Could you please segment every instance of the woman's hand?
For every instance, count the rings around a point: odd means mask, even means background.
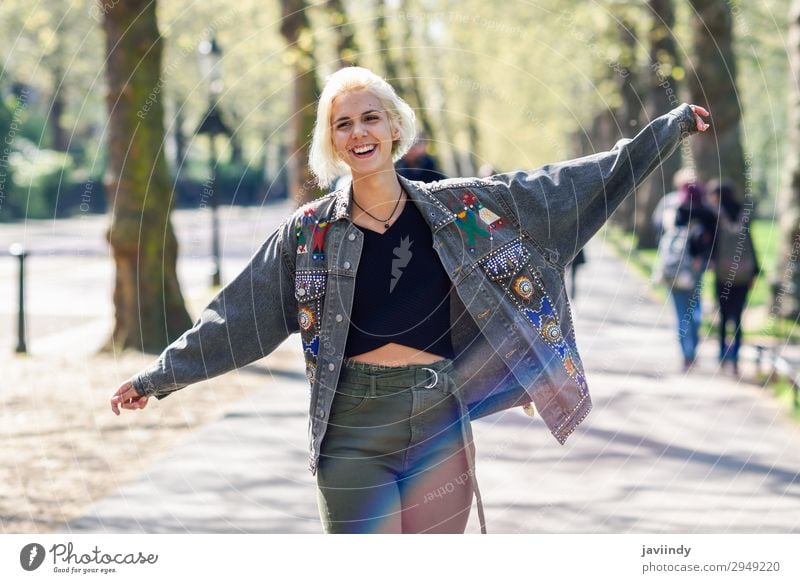
[[[700,106],[694,105],[689,105],[695,115],[695,121],[696,127],[698,131],[703,132],[707,130],[711,126],[704,121],[700,116],[707,117],[711,115],[707,110]]]
[[[149,396],[140,396],[136,391],[131,381],[129,380],[122,383],[110,401],[111,408],[115,415],[120,415],[119,406],[125,409],[143,409],[148,404]]]

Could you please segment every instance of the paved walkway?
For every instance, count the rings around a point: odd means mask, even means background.
[[[574,308],[579,342],[595,404],[593,412],[563,447],[553,439],[538,418],[531,420],[520,411],[513,410],[474,422],[478,454],[477,471],[483,493],[490,533],[643,532],[676,533],[799,532],[800,524],[800,426],[760,387],[735,380],[716,369],[714,340],[705,338],[698,366],[688,375],[678,372],[680,359],[670,306],[655,302],[646,285],[596,238],[588,248],[588,263],[579,274],[579,293]],[[115,494],[96,503],[86,515],[69,523],[63,532],[225,532],[320,533],[313,479],[307,470],[306,433],[307,385],[303,376],[297,338],[290,338],[282,348],[279,374],[259,365],[264,373],[264,389],[237,404],[224,418],[207,426]],[[477,513],[473,510],[467,532],[478,532]]]

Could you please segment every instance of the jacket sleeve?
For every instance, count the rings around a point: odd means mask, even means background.
[[[213,377],[246,365],[270,353],[292,333],[299,331],[293,279],[293,255],[288,250],[292,221],[286,220],[265,241],[242,272],[219,292],[204,310],[191,328],[167,347],[152,365],[137,374],[131,379],[136,390],[141,395],[151,395],[161,399],[190,384]]]
[[[501,191],[525,230],[549,252],[551,261],[561,265],[567,265],[574,256],[603,225],[614,210],[656,168],[675,150],[683,138],[695,132],[694,114],[688,104],[684,104],[654,120],[631,139],[621,139],[612,150],[556,164],[546,165],[532,171],[519,171],[494,176],[505,185]]]

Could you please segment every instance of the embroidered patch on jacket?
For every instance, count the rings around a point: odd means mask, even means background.
[[[313,385],[315,376],[317,356],[319,351],[321,327],[320,318],[323,309],[327,278],[327,273],[325,269],[315,269],[295,272],[295,296],[298,302],[298,310],[297,315],[303,351],[306,363],[306,371],[309,382]]]
[[[566,372],[581,388],[584,393],[588,391],[581,362],[574,341],[574,335],[566,339],[562,332],[560,320],[547,294],[539,272],[534,269],[525,269],[532,253],[525,246],[521,239],[517,239],[491,252],[479,262],[488,278],[502,286],[518,308],[546,343],[554,350]]]
[[[476,236],[493,239],[493,231],[505,225],[507,221],[483,205],[475,194],[465,190],[461,197],[459,207],[453,210],[457,217],[456,224],[467,234],[469,252],[474,252],[475,248]],[[482,222],[486,227],[481,226]]]
[[[324,260],[325,257],[324,253],[325,241],[327,232],[331,225],[331,224],[326,218],[318,221],[312,226],[312,260]]]
[[[569,345],[564,338],[554,309],[548,297],[542,293],[539,308],[527,307],[522,311],[528,319],[535,327],[543,339],[552,347],[559,357],[566,372],[581,388],[584,392],[588,391],[584,376],[578,368]]]
[[[310,384],[313,386],[315,378],[316,372],[316,364],[310,361],[306,361],[306,376]]]
[[[314,224],[316,220],[316,213],[313,208],[309,208],[304,211],[302,216],[298,217],[295,227],[295,233],[297,240],[297,254],[304,254],[308,252],[308,238],[306,232],[310,234],[311,228]]]
[[[526,302],[529,302],[534,292],[534,285],[531,279],[525,275],[519,275],[514,281],[512,288],[517,295]]]
[[[303,331],[307,331],[311,330],[315,323],[315,317],[312,309],[308,306],[301,306],[298,312],[298,321],[300,326]]]
[[[475,195],[467,191],[465,192],[460,201],[461,205],[451,211],[456,215],[456,224],[467,237],[467,244],[469,252],[474,252],[476,248],[476,237],[479,237],[492,239],[491,232],[483,228],[479,222],[479,212],[482,207],[475,196]]]
[[[486,224],[490,231],[494,230],[501,227],[505,225],[505,223],[503,219],[490,210],[482,206],[479,211],[479,215],[482,221]]]
[[[309,353],[316,358],[318,354],[320,339],[319,335],[314,335],[310,341],[302,341],[304,351]]]

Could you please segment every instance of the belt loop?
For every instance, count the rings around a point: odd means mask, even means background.
[[[369,375],[370,380],[370,384],[369,388],[368,397],[375,397],[377,396],[376,385],[376,375],[372,374]]]

